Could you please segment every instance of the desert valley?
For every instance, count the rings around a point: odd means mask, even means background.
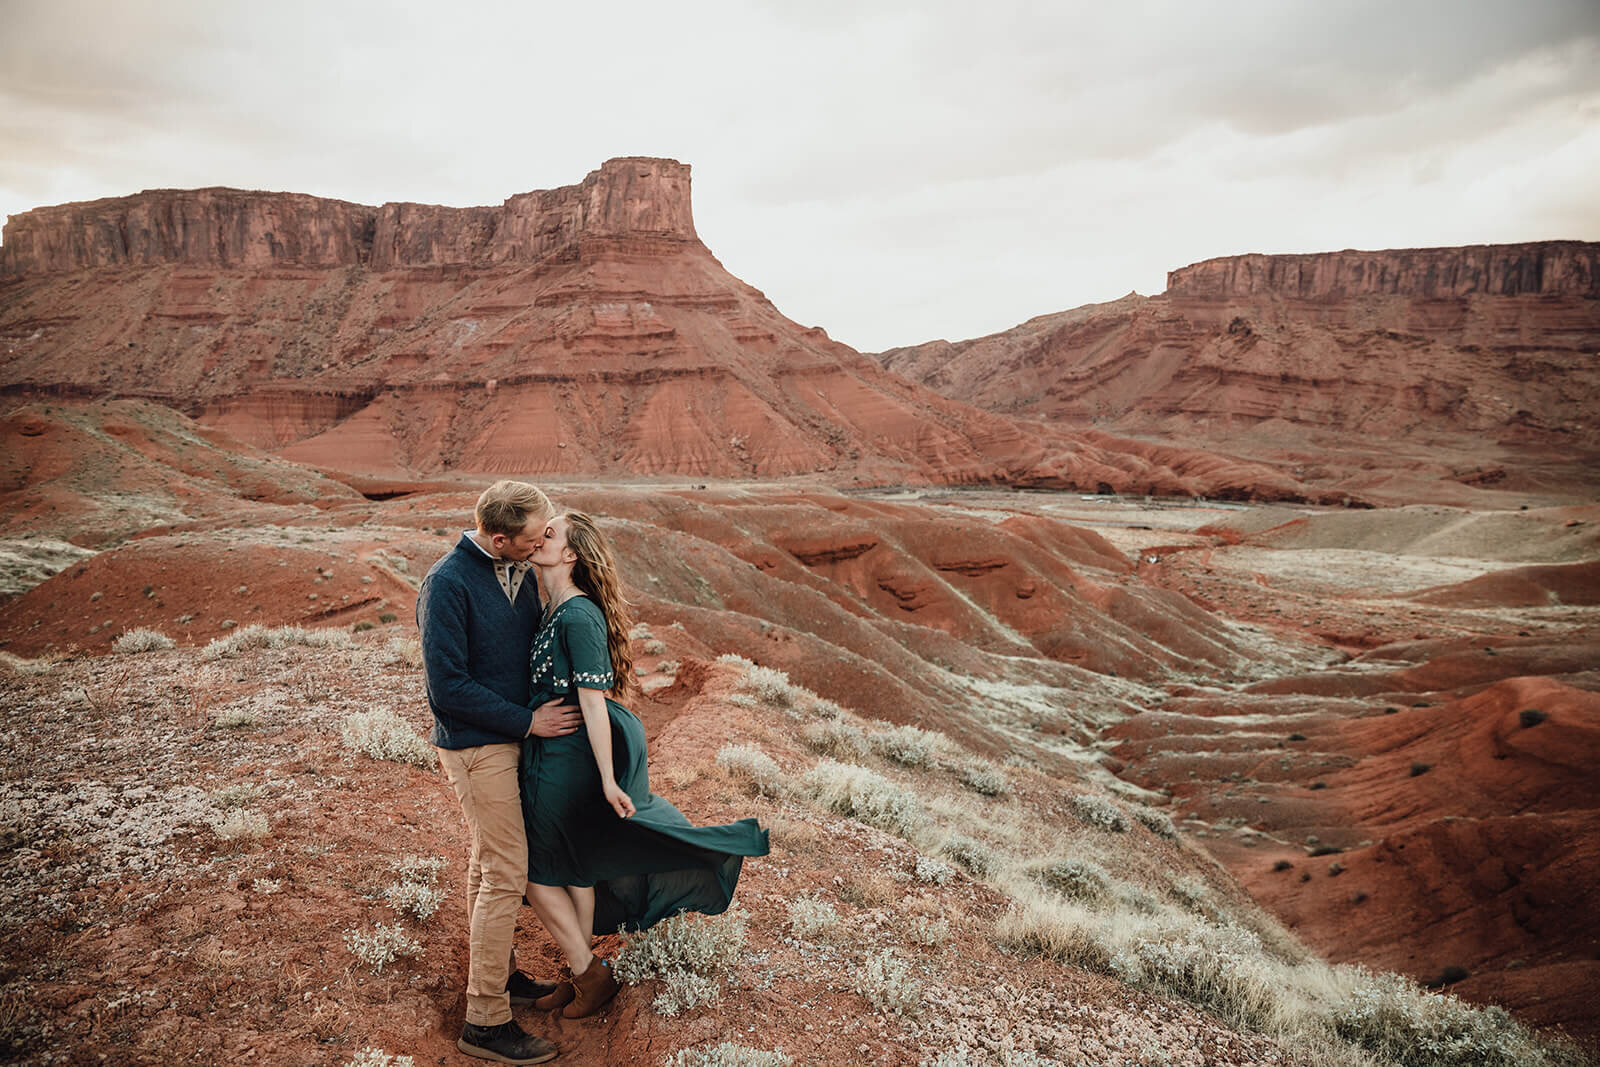
[[[627,574],[655,787],[701,823],[753,813],[772,829],[773,854],[746,864],[737,912],[673,929],[681,944],[605,942],[637,970],[612,1009],[582,1022],[521,1013],[577,1064],[1582,1064],[1600,1039],[1600,395],[1600,244],[1573,241],[1215,259],[1172,270],[1165,293],[1053,311],[991,336],[861,353],[789,318],[724,268],[695,233],[687,164],[633,157],[609,160],[576,185],[514,195],[498,207],[369,206],[290,193],[164,189],[13,215],[0,246],[0,675],[10,756],[0,782],[0,1058],[30,1063],[453,1063],[465,1002],[461,815],[429,749],[414,612],[418,581],[467,526],[478,491],[496,477],[520,477],[603,519]],[[528,915],[518,951],[530,972],[553,975],[558,955]]]

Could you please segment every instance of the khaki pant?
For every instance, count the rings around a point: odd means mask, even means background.
[[[469,969],[466,990],[466,1022],[481,1026],[498,1025],[513,1018],[506,988],[512,959],[516,919],[527,879],[528,854],[518,781],[519,743],[513,742],[452,750],[438,749],[441,763],[461,805],[472,840],[467,883],[469,934]]]

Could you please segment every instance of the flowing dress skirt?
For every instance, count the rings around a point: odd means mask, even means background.
[[[649,791],[644,728],[637,717],[625,707],[608,699],[615,778],[636,806],[636,815],[622,820],[605,801],[592,751],[585,730],[558,738],[525,740],[521,760],[521,796],[529,844],[529,880],[540,885],[594,886],[596,893],[595,933],[643,929],[685,910],[718,915],[730,905],[744,857],[768,854],[768,834],[753,818],[718,826],[695,827],[671,803]]]

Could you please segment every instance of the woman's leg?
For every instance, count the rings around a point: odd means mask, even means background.
[[[594,958],[591,948],[592,936],[580,923],[579,913],[567,888],[539,885],[529,882],[526,887],[527,898],[549,934],[563,953],[573,974],[580,974],[587,970]],[[592,925],[592,908],[588,919]]]
[[[586,939],[585,943],[592,946],[594,932],[593,928],[595,909],[595,892],[593,887],[567,886],[565,890],[574,905],[579,931]]]

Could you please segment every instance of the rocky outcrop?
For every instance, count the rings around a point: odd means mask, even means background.
[[[628,238],[697,242],[692,220],[689,166],[669,160],[640,158],[612,159],[578,185],[511,196],[500,208],[449,208],[403,203],[388,203],[378,210],[371,266],[377,270],[446,264],[468,264],[481,267],[537,263],[583,239]]]
[[[223,188],[148,191],[132,196],[41,208],[12,217],[5,226],[0,255],[0,276],[36,275],[106,267],[145,267],[163,264],[218,268],[365,266],[377,270],[457,264],[479,266],[534,264],[586,238],[638,237],[682,241],[697,241],[692,222],[689,167],[669,159],[621,158],[608,161],[578,185],[517,195],[495,207],[452,208],[403,202],[374,207],[299,194],[243,191]]]
[[[255,268],[275,266],[334,267],[364,261],[370,248],[375,210],[361,205],[299,194],[209,188],[196,190],[153,190],[131,196],[41,208],[11,217],[5,225],[0,253],[0,276],[55,273],[102,267],[145,267],[167,263],[222,268]]]
[[[1307,300],[1342,300],[1364,295],[1386,295],[1425,299],[1456,299],[1486,296],[1570,296],[1600,299],[1600,242],[1552,241],[1520,244],[1396,250],[1374,252],[1350,250],[1302,255],[1250,255],[1216,258],[1171,271],[1168,275],[1167,296],[1225,301],[1268,294]]]

